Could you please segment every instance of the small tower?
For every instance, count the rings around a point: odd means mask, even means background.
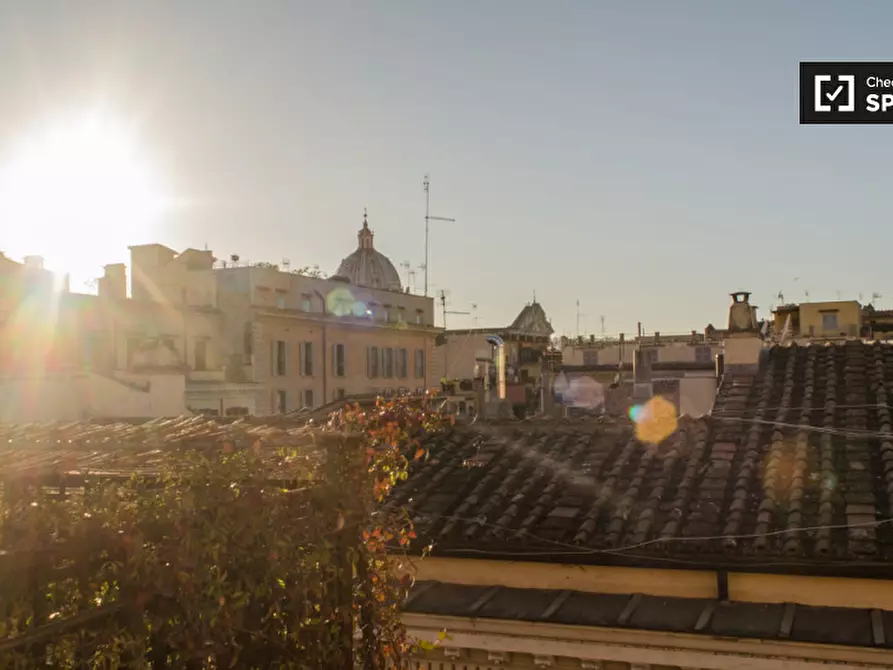
[[[358,246],[360,250],[364,249],[373,250],[374,246],[373,242],[374,238],[374,234],[369,227],[367,213],[366,209],[364,207],[363,221],[363,225],[358,234]]]

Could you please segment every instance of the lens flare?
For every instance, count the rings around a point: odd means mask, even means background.
[[[629,414],[635,424],[636,438],[643,442],[658,444],[672,435],[678,427],[678,417],[675,405],[664,397],[657,395],[641,406],[635,406],[631,408]]]

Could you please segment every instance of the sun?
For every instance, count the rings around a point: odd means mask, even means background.
[[[40,125],[15,141],[7,152],[0,149],[0,227],[5,253],[42,255],[56,269],[75,272],[114,260],[99,257],[104,253],[121,253],[134,236],[142,238],[160,221],[170,204],[160,180],[140,143],[136,129],[103,110],[91,111],[56,119]]]

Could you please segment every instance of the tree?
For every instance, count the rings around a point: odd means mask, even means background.
[[[313,265],[293,270],[293,273],[302,276],[313,278],[325,279],[328,276],[323,272],[322,272],[318,265]]]
[[[399,609],[410,583],[390,572],[388,552],[407,546],[414,536],[410,522],[400,509],[389,511],[383,501],[413,461],[426,456],[425,439],[450,425],[424,401],[398,398],[365,411],[354,405],[334,414],[323,427],[254,426],[248,422],[218,423],[192,418],[190,425],[205,426],[202,439],[184,439],[154,452],[148,472],[145,442],[158,442],[150,432],[143,433],[142,443],[119,448],[115,458],[142,473],[128,478],[69,476],[78,454],[58,453],[53,468],[36,473],[7,466],[0,512],[0,589],[0,668],[33,667],[51,660],[52,667],[293,668],[404,667],[411,645],[400,622]]]

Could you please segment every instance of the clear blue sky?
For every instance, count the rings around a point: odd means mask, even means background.
[[[176,248],[207,245],[220,256],[319,265],[330,273],[354,246],[365,206],[379,247],[395,261],[423,262],[423,173],[432,173],[432,214],[458,218],[433,230],[432,283],[450,291],[451,310],[478,304],[481,325],[507,323],[535,292],[559,332],[575,333],[575,300],[580,299],[583,331],[599,331],[599,315],[605,315],[608,333],[631,332],[639,319],[651,331],[680,332],[725,320],[729,291],[749,288],[760,306],[769,308],[780,288],[789,300],[854,297],[879,290],[890,305],[891,191],[887,157],[893,153],[893,127],[799,127],[798,122],[798,61],[803,60],[892,60],[893,3],[809,0],[729,2],[703,0],[602,2],[598,0],[283,1],[89,2],[0,0],[0,151],[35,118],[54,109],[76,109],[102,97],[123,115],[141,118],[144,142],[175,192],[190,203],[154,230],[130,232],[107,261],[126,260],[126,242],[158,241]],[[0,250],[41,253],[7,238],[0,223]],[[468,317],[452,317],[451,326],[468,325]]]

